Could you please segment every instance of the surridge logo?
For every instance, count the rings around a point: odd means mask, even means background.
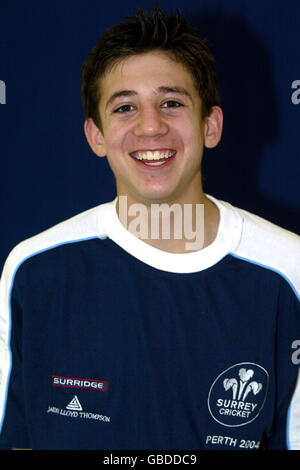
[[[262,366],[252,363],[239,363],[227,369],[218,376],[213,383],[210,389],[208,397],[208,406],[211,416],[219,423],[223,425],[232,427],[245,425],[253,421],[259,414],[264,405],[267,393],[269,377],[268,373]]]
[[[53,375],[52,378],[52,384],[53,386],[70,388],[89,389],[91,390],[106,391],[108,390],[108,384],[106,381],[97,379],[87,379],[68,377],[59,376]]]

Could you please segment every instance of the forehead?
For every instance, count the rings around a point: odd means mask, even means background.
[[[154,51],[146,53],[140,54],[127,57],[118,61],[109,68],[100,80],[100,88],[102,98],[107,99],[113,94],[122,89],[129,89],[134,90],[138,93],[146,92],[150,93],[162,87],[172,87],[185,88],[191,94],[197,94],[194,84],[193,76],[186,66],[167,53],[162,51]]]

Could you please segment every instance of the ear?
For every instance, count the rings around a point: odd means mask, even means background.
[[[90,146],[92,150],[97,156],[102,157],[106,156],[106,151],[104,138],[99,128],[97,127],[92,118],[88,118],[84,123],[84,129],[85,135]]]
[[[208,148],[212,148],[216,146],[219,142],[221,138],[223,125],[223,114],[222,109],[218,106],[213,106],[209,115],[205,118],[204,137],[204,146]]]

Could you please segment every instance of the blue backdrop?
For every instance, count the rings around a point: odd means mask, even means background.
[[[80,97],[80,71],[83,60],[106,28],[131,13],[139,6],[152,10],[154,1],[93,1],[81,2],[61,0],[48,2],[6,2],[0,8],[0,60],[1,188],[1,220],[0,269],[9,252],[16,243],[84,210],[113,198],[115,194],[114,182],[106,160],[97,158],[88,147],[83,131],[84,118]],[[205,192],[258,214],[288,229],[300,233],[300,170],[299,160],[300,140],[299,136],[300,98],[300,1],[244,0],[214,0],[170,1],[162,0],[158,4],[169,13],[178,7],[209,41],[216,57],[225,122],[222,141],[216,149],[205,151],[203,170]]]

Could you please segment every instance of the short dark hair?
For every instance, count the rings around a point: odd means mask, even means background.
[[[178,9],[175,14],[166,15],[159,7],[155,6],[152,14],[139,7],[134,15],[126,17],[127,21],[120,22],[110,27],[92,49],[83,63],[81,74],[81,94],[85,118],[92,118],[97,126],[101,129],[101,123],[99,113],[99,104],[101,92],[100,87],[100,78],[118,62],[127,57],[157,50],[167,52],[176,60],[186,66],[193,76],[195,87],[202,101],[202,118],[209,114],[212,106],[220,104],[220,99],[216,74],[214,64],[215,60],[205,40],[200,38],[195,28],[187,22]]]

